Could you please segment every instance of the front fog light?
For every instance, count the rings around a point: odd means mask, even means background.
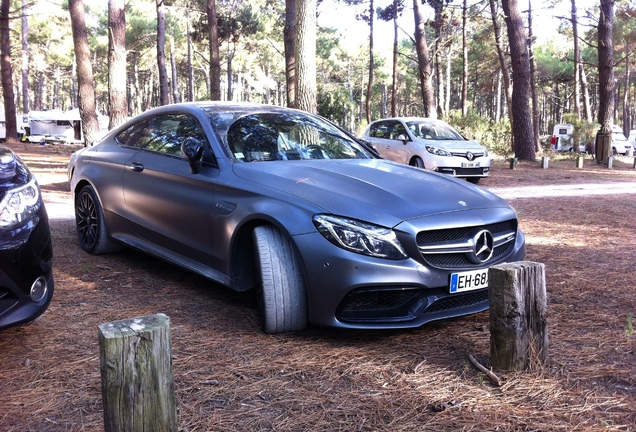
[[[41,301],[46,297],[48,289],[47,280],[41,276],[37,279],[36,279],[31,288],[30,295],[32,301],[36,303]]]

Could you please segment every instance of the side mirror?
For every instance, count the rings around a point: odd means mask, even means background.
[[[196,174],[200,172],[202,167],[202,159],[204,148],[203,143],[199,140],[193,137],[187,137],[183,142],[181,146],[181,150],[190,165],[191,173]]]
[[[407,136],[403,135],[405,134],[401,134],[395,139],[400,140],[403,142],[404,146],[405,145],[407,144],[408,140]]]

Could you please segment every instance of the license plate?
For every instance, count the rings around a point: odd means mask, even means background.
[[[471,271],[456,273],[452,273],[450,279],[450,292],[453,293],[468,291],[486,288],[488,287],[488,269],[486,269]]]
[[[476,168],[480,167],[480,162],[463,162],[462,165],[463,168]]]

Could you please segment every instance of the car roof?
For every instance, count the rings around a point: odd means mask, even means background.
[[[438,119],[431,118],[425,117],[420,117],[411,116],[407,117],[395,117],[379,119],[372,122],[373,123],[379,122],[382,121],[401,121],[405,122],[420,121],[425,121],[438,123],[442,123],[446,124],[446,122],[442,120]]]

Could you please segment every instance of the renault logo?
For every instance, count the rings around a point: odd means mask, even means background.
[[[471,253],[467,254],[469,259],[476,264],[481,264],[486,262],[491,259],[494,251],[494,240],[492,234],[487,230],[480,230],[473,238],[473,250]]]
[[[466,153],[466,158],[470,161],[472,161],[474,158],[475,157],[473,153],[469,152]]]

